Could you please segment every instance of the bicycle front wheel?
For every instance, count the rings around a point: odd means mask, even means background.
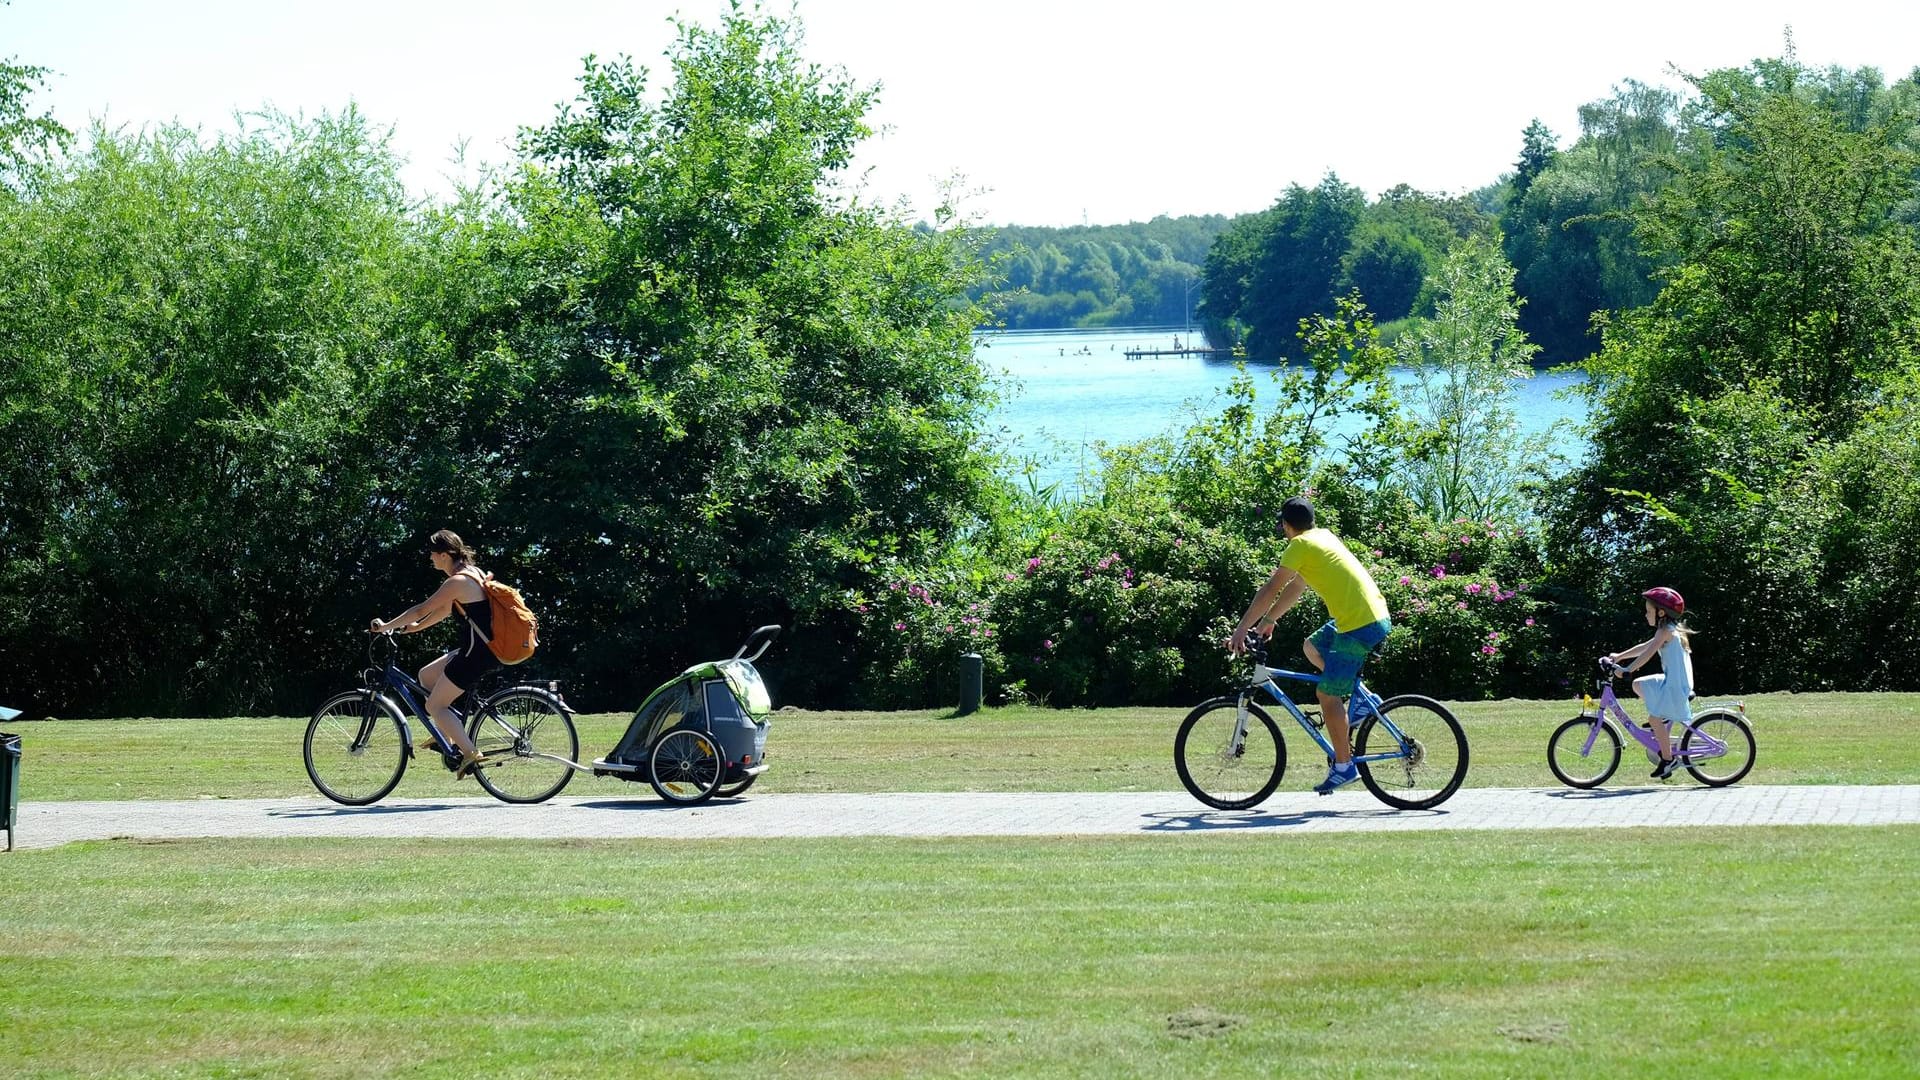
[[[391,704],[364,689],[338,694],[321,705],[308,725],[303,742],[303,758],[309,778],[322,794],[340,804],[357,806],[368,805],[387,795],[399,783],[407,764],[407,743],[401,718]]]
[[[1245,727],[1237,739],[1239,698],[1223,697],[1200,704],[1184,719],[1175,738],[1174,754],[1176,768],[1183,785],[1198,800],[1219,810],[1251,809],[1272,794],[1281,781],[1285,763],[1284,741],[1274,720],[1258,705],[1248,702]]]
[[[527,804],[544,802],[563,790],[575,772],[569,763],[578,760],[578,737],[567,711],[552,695],[530,687],[514,687],[492,696],[470,717],[468,732],[478,750],[490,759],[474,773],[481,786],[500,801]]]
[[[1687,770],[1699,781],[1710,786],[1728,786],[1745,777],[1755,762],[1756,748],[1750,727],[1743,717],[1730,710],[1711,710],[1697,715],[1692,722],[1692,729],[1684,729],[1677,753],[1687,764]],[[1709,744],[1701,736],[1709,736],[1727,746],[1725,754],[1693,761],[1689,751],[1705,750]]]
[[[1622,748],[1621,738],[1610,724],[1590,716],[1580,716],[1563,722],[1550,737],[1548,750],[1549,766],[1555,777],[1568,786],[1581,789],[1591,789],[1605,782],[1615,771],[1620,763]],[[1590,749],[1587,742],[1591,734],[1593,740]]]
[[[1468,743],[1457,719],[1438,702],[1420,695],[1404,695],[1389,699],[1363,721],[1352,742],[1362,783],[1382,802],[1400,809],[1430,809],[1452,796],[1464,780],[1469,760]],[[1395,754],[1392,758],[1368,762],[1359,759],[1370,754]]]

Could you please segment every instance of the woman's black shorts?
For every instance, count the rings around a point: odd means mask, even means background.
[[[469,653],[458,651],[452,652],[443,672],[444,678],[463,691],[472,691],[484,675],[500,666],[500,662],[486,646],[480,645]]]

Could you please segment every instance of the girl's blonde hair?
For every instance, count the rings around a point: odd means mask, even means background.
[[[1684,650],[1690,653],[1691,649],[1690,637],[1692,632],[1679,617],[1666,608],[1655,603],[1658,622],[1663,626],[1670,627],[1682,643]]]

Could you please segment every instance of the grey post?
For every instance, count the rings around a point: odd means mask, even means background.
[[[978,654],[969,653],[960,656],[960,702],[957,715],[964,716],[977,711],[981,705],[983,694],[983,658]]]

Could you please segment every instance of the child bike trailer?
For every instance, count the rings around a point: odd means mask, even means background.
[[[662,799],[679,804],[701,803],[717,794],[728,798],[745,792],[766,769],[765,746],[772,706],[766,687],[753,664],[780,633],[781,626],[758,627],[731,659],[694,665],[649,695],[639,708],[619,744],[603,758],[592,762],[593,775],[649,782]]]

